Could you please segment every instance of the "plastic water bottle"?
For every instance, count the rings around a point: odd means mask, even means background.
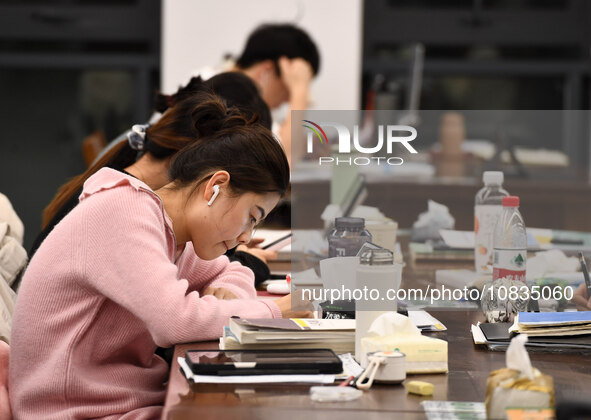
[[[503,196],[510,196],[508,192],[501,187],[504,179],[503,172],[499,171],[487,171],[483,173],[484,187],[477,192],[475,199],[474,221],[475,243],[475,271],[481,273],[490,273],[492,262],[493,235],[496,224],[503,210],[502,203]]]
[[[503,210],[494,231],[493,242],[493,282],[504,277],[511,281],[521,281],[525,284],[526,276],[527,238],[525,225],[522,217],[518,209],[519,205],[519,197],[515,196],[507,196],[502,199]]]
[[[329,252],[329,257],[335,257],[356,256],[364,243],[372,240],[372,236],[365,228],[365,219],[357,217],[341,217],[335,219],[335,227],[328,236]]]

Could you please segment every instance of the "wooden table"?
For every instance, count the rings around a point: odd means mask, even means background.
[[[218,342],[177,345],[171,370],[163,418],[172,420],[193,419],[223,419],[227,418],[280,420],[287,419],[376,419],[390,418],[403,419],[422,419],[426,418],[420,403],[424,400],[475,401],[484,401],[486,380],[489,372],[505,366],[505,352],[489,352],[483,346],[474,346],[469,325],[485,319],[480,311],[428,311],[447,325],[448,331],[430,334],[448,341],[449,374],[413,375],[408,378],[428,381],[435,385],[435,394],[430,397],[407,395],[402,385],[375,385],[358,400],[344,403],[313,403],[309,397],[309,385],[196,385],[190,386],[179,370],[176,358],[183,355],[187,349],[205,349],[218,348]],[[532,364],[542,372],[554,377],[557,403],[566,398],[588,398],[591,381],[591,365],[588,355],[568,354],[530,353]],[[411,283],[415,277],[418,283],[434,279],[434,269],[406,269],[403,275],[405,283]]]
[[[446,339],[449,344],[449,374],[413,375],[408,378],[428,381],[435,385],[435,394],[430,397],[407,395],[402,385],[375,385],[358,400],[344,403],[313,403],[309,397],[309,385],[189,385],[179,370],[175,357],[182,356],[187,349],[217,348],[217,342],[177,345],[168,386],[164,418],[177,420],[198,418],[203,419],[213,418],[270,419],[338,419],[381,418],[385,416],[407,419],[425,419],[420,403],[424,400],[484,401],[486,380],[490,371],[504,366],[506,353],[489,351],[474,345],[469,330],[470,324],[482,319],[482,314],[472,311],[432,311],[449,329],[445,332],[432,334],[432,336]],[[591,364],[586,356],[571,354],[530,353],[533,366],[554,377],[557,401],[567,398],[588,398],[591,381]]]

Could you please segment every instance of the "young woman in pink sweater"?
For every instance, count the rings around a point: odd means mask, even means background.
[[[9,375],[10,400],[15,419],[159,419],[164,398],[168,366],[154,351],[157,346],[168,347],[176,343],[217,339],[231,316],[252,317],[278,317],[291,315],[290,296],[274,301],[256,301],[252,272],[221,255],[228,249],[249,241],[254,227],[270,212],[287,189],[289,178],[288,162],[280,145],[266,128],[248,122],[233,109],[227,109],[216,97],[188,99],[188,112],[166,116],[146,131],[146,141],[158,136],[202,138],[175,155],[169,169],[170,182],[154,192],[138,178],[104,167],[85,182],[79,203],[51,232],[30,263],[20,288],[13,321]],[[215,124],[215,135],[199,136],[200,123]]]

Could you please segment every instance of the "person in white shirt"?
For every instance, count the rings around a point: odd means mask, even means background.
[[[283,120],[279,125],[275,119],[273,130],[282,143],[291,166],[292,156],[299,158],[303,154],[304,146],[302,141],[301,149],[291,143],[291,110],[305,110],[308,106],[310,94],[310,86],[313,79],[318,73],[320,68],[320,56],[317,46],[308,34],[300,28],[291,24],[263,24],[255,29],[249,36],[242,52],[233,62],[226,62],[222,71],[232,70],[241,72],[253,80],[260,90],[260,95],[272,112],[279,109],[284,105],[288,105]],[[214,74],[211,68],[199,70],[199,75],[205,79]]]

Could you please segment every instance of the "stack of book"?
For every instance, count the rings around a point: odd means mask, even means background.
[[[578,336],[591,334],[591,311],[578,311],[576,312],[522,312],[518,314],[510,331],[518,333],[524,333],[531,337],[542,336],[546,337],[559,336]]]
[[[591,310],[581,312],[520,312],[513,323],[485,323],[472,327],[475,344],[486,344],[490,350],[506,350],[513,335],[518,334],[528,334],[528,339],[526,346],[529,350],[538,351],[561,352],[566,351],[591,352]]]
[[[230,350],[245,349],[306,349],[329,348],[338,354],[353,353],[355,345],[355,320],[345,319],[249,319],[231,318],[229,326],[225,327],[223,335],[220,339],[220,349]]]

